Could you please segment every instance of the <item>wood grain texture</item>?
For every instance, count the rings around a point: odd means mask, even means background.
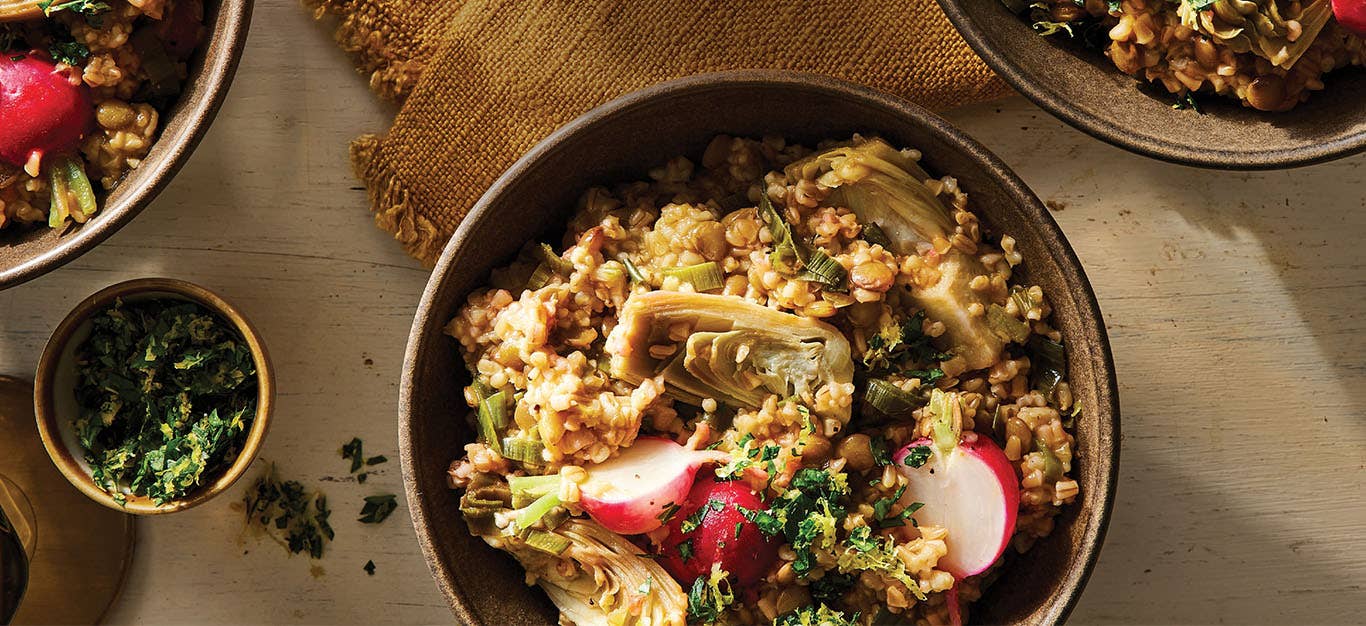
[[[1107,319],[1120,376],[1124,438],[1118,499],[1106,546],[1072,623],[1339,623],[1361,621],[1366,597],[1366,297],[1366,156],[1306,169],[1254,174],[1218,174],[1143,159],[1084,136],[1018,98],[952,112],[950,118],[1001,156],[1047,201],[1085,265]],[[428,274],[373,225],[347,166],[346,142],[357,133],[380,130],[392,112],[376,102],[322,29],[290,0],[260,0],[239,77],[217,122],[177,180],[141,216],[97,249],[40,280],[0,293],[0,372],[30,376],[49,332],[76,301],[125,278],[164,274],[201,283],[230,297],[260,327],[275,362],[279,392],[274,420],[261,457],[277,462],[282,474],[326,489],[338,535],[314,577],[308,560],[241,535],[240,513],[229,506],[247,487],[240,483],[217,501],[176,515],[139,522],[139,543],[131,578],[111,622],[144,624],[231,623],[442,623],[452,619],[426,568],[403,506],[382,526],[353,523],[364,495],[402,492],[397,461],[385,464],[362,486],[350,479],[336,448],[355,435],[365,440],[368,454],[396,452],[397,381],[411,318]],[[360,569],[371,558],[378,566],[373,578]]]

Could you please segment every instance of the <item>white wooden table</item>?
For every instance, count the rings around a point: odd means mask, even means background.
[[[1003,157],[1050,205],[1083,261],[1105,312],[1120,376],[1124,439],[1118,500],[1103,556],[1073,619],[1073,623],[1361,623],[1366,613],[1366,193],[1366,155],[1286,173],[1221,174],[1164,164],[1123,152],[1076,132],[1020,98],[954,111],[949,117]],[[110,621],[117,623],[440,623],[454,620],[432,582],[403,507],[379,527],[352,522],[364,494],[402,492],[396,449],[397,386],[408,328],[428,273],[374,226],[347,163],[346,144],[356,133],[382,130],[392,112],[376,102],[324,29],[292,0],[259,0],[247,51],[228,102],[189,164],[152,206],[109,241],[59,271],[0,294],[0,373],[29,376],[54,324],[81,298],[115,281],[151,275],[178,276],[219,290],[246,310],[264,333],[278,370],[279,406],[261,457],[277,463],[283,475],[325,488],[337,533],[317,575],[306,558],[242,536],[240,514],[228,504],[240,498],[244,484],[213,503],[172,517],[141,520],[133,573]],[[390,459],[362,486],[350,479],[336,449],[354,435]],[[368,559],[378,566],[373,578],[361,570]]]

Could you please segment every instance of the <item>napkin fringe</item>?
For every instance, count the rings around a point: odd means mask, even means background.
[[[303,0],[304,5],[313,11],[314,20],[320,20],[330,13],[340,19],[333,35],[340,48],[352,55],[359,74],[369,73],[369,87],[384,100],[399,103],[413,90],[431,55],[430,47],[406,36],[407,30],[404,25],[390,23],[386,12],[373,0]]]
[[[433,266],[444,248],[447,238],[431,220],[415,211],[409,200],[410,195],[397,173],[381,156],[383,138],[372,134],[365,134],[350,143],[350,155],[354,173],[365,185],[376,225],[393,236],[403,247],[407,253],[420,261],[427,267]]]

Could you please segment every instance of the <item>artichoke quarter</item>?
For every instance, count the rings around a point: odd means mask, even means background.
[[[707,397],[734,407],[758,408],[769,394],[796,399],[822,416],[848,423],[849,402],[816,400],[821,393],[848,395],[852,388],[853,366],[850,344],[837,329],[815,319],[788,314],[733,296],[662,291],[633,294],[622,307],[620,321],[607,340],[606,350],[611,356],[611,375],[634,385],[662,374],[668,394],[682,402],[699,406]]]
[[[588,519],[569,518],[543,534],[558,542],[558,554],[537,548],[534,539],[516,531],[508,521],[515,512],[511,508],[509,487],[502,477],[492,474],[478,474],[462,498],[461,508],[471,532],[491,546],[511,553],[526,570],[528,583],[538,583],[569,622],[582,626],[686,626],[687,598],[678,583],[655,561],[639,556],[640,549],[621,536]],[[564,567],[567,560],[574,567]]]
[[[946,249],[935,266],[939,276],[936,282],[912,289],[911,298],[931,319],[945,324],[947,344],[940,346],[964,358],[967,369],[985,368],[996,362],[1009,336],[993,326],[987,316],[969,313],[974,303],[984,312],[992,304],[968,286],[972,279],[988,272],[978,258],[946,244],[955,233],[956,223],[951,212],[925,183],[930,177],[914,160],[881,140],[873,139],[836,148],[790,165],[787,171],[789,179],[815,178],[820,185],[833,189],[826,202],[853,210],[863,224],[877,224],[890,240],[892,251],[900,255],[916,255],[920,243],[931,244],[937,249]]]
[[[1290,69],[1310,46],[1333,13],[1329,0],[1314,0],[1303,5],[1300,15],[1282,16],[1277,0],[1182,0],[1177,10],[1183,24],[1208,36],[1216,42],[1240,53],[1250,53],[1266,59],[1279,68]]]

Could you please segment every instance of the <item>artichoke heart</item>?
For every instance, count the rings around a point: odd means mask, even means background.
[[[989,273],[978,258],[946,244],[955,232],[956,223],[951,212],[925,183],[930,177],[914,160],[880,139],[871,139],[849,146],[839,147],[790,165],[788,176],[818,177],[819,184],[833,189],[827,200],[832,206],[843,206],[853,211],[863,224],[877,223],[890,241],[892,250],[899,255],[917,254],[918,244],[928,243],[939,249],[948,248],[937,260],[938,279],[934,283],[913,288],[910,297],[933,320],[944,323],[946,331],[939,341],[941,348],[963,357],[969,370],[984,368],[996,363],[1009,336],[991,325],[986,316],[969,314],[977,303],[984,312],[991,303],[968,285],[974,278]]]
[[[611,355],[611,375],[633,384],[662,374],[668,394],[683,402],[699,406],[707,398],[738,407],[758,408],[768,395],[797,399],[824,416],[849,421],[848,402],[815,402],[822,389],[844,395],[852,382],[853,366],[849,343],[837,329],[817,320],[781,312],[734,296],[657,291],[632,295],[623,306],[621,320],[608,339],[606,349]],[[819,406],[843,407],[820,411]]]
[[[1315,0],[1304,4],[1297,16],[1281,16],[1282,9],[1275,0],[1217,0],[1210,2],[1199,0],[1183,0],[1176,9],[1183,24],[1208,36],[1216,42],[1238,53],[1250,53],[1263,58],[1279,68],[1290,69],[1307,50],[1333,15],[1330,0]],[[1292,27],[1290,21],[1298,21],[1298,27]]]
[[[506,521],[516,514],[506,497],[508,486],[500,475],[480,473],[475,476],[462,500],[461,508],[471,532],[491,546],[511,553],[527,571],[529,581],[538,583],[568,620],[581,626],[616,625],[685,626],[687,617],[687,598],[678,583],[655,561],[638,556],[640,549],[621,536],[588,519],[570,518],[542,535],[555,539],[564,548],[558,555],[549,553],[525,537],[511,533]],[[561,567],[562,561],[573,561],[575,568]]]

